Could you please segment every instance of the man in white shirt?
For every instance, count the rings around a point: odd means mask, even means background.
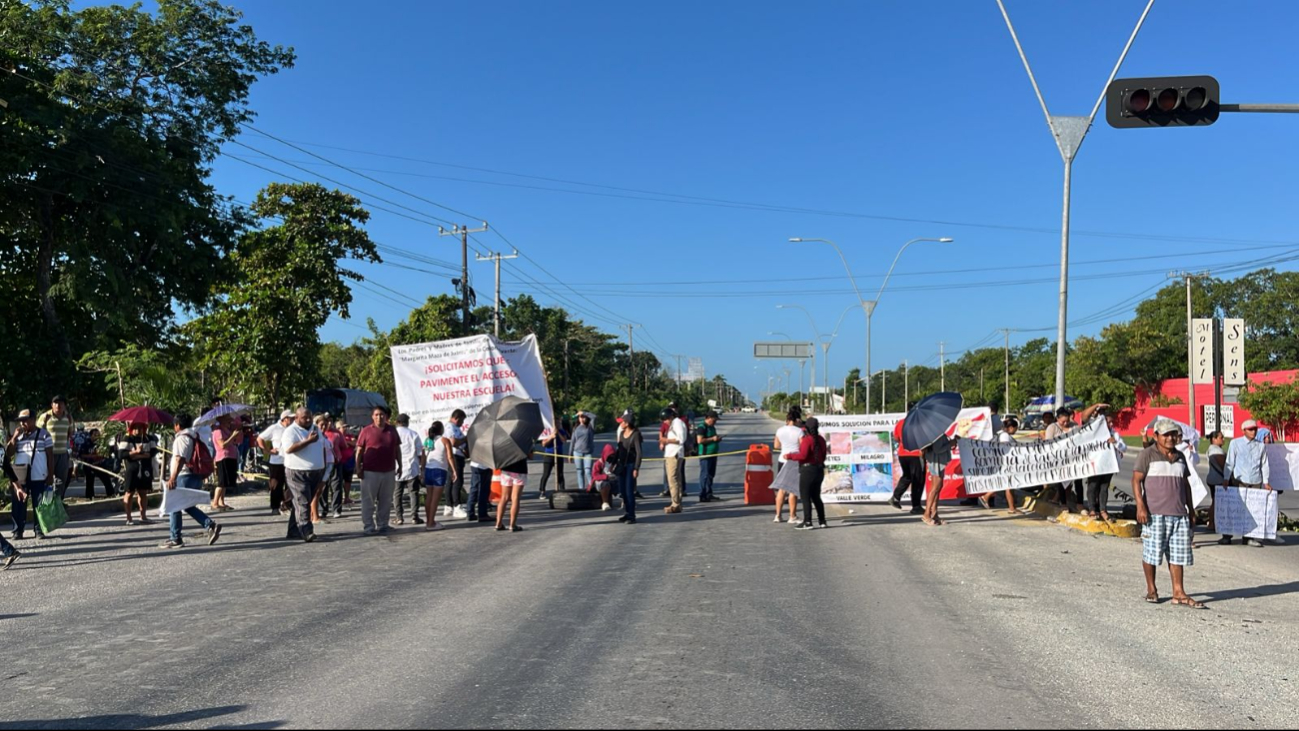
[[[682,512],[683,491],[684,487],[682,477],[684,473],[682,462],[684,458],[684,447],[687,437],[686,424],[672,411],[670,427],[663,440],[664,444],[665,468],[667,475],[671,500],[671,504],[665,508],[665,513],[673,514]]]
[[[283,455],[278,448],[278,441],[284,430],[295,418],[294,412],[286,410],[282,412],[277,423],[271,425],[258,435],[258,446],[268,457],[269,471],[270,507],[272,515],[281,515],[286,513],[284,502],[286,478]]]
[[[35,519],[35,511],[44,497],[53,498],[53,494],[46,496],[47,483],[51,477],[51,468],[56,464],[53,439],[49,431],[36,426],[35,416],[30,409],[24,409],[18,415],[18,427],[6,442],[5,452],[12,460],[12,466],[15,472],[10,498],[15,540],[23,540],[26,524],[27,504],[30,497],[37,539],[45,539],[38,523]]]
[[[288,525],[288,538],[300,537],[307,543],[316,540],[310,516],[310,504],[323,477],[325,466],[325,437],[313,422],[311,412],[303,406],[296,410],[293,421],[281,432],[276,446],[282,456],[291,506]]]
[[[415,524],[423,524],[424,520],[420,517],[419,504],[420,478],[424,473],[425,453],[422,440],[418,432],[409,428],[409,417],[405,414],[398,414],[395,420],[397,433],[400,439],[401,455],[398,465],[395,498],[398,525],[404,524],[406,496],[409,495],[411,503],[410,513]]]

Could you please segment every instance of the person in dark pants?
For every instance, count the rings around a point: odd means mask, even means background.
[[[819,422],[814,416],[804,421],[804,435],[796,452],[787,455],[787,461],[799,463],[799,478],[800,494],[804,503],[804,522],[797,528],[808,531],[814,527],[827,528],[824,505],[821,495],[821,490],[825,472],[824,468],[827,451],[826,442],[819,434]],[[814,507],[818,521],[815,527],[811,521]]]
[[[470,487],[468,498],[468,520],[472,522],[487,523],[493,519],[489,516],[493,470],[476,462],[470,462],[469,467],[471,472]]]
[[[556,473],[556,483],[558,492],[566,490],[563,462],[564,450],[570,435],[570,424],[567,419],[563,419],[557,433],[541,440],[543,448],[543,468],[539,488],[539,498],[546,499],[546,486],[553,469]]]
[[[45,496],[47,484],[52,476],[52,468],[56,464],[51,433],[36,426],[35,418],[31,410],[25,409],[18,413],[18,426],[5,445],[6,456],[10,458],[14,474],[9,498],[14,529],[13,538],[20,541],[24,537],[27,515],[27,505],[30,499],[36,536],[39,540],[45,537],[35,516],[35,511]]]
[[[305,408],[298,408],[293,422],[281,434],[276,446],[284,457],[288,489],[290,493],[292,506],[289,517],[286,537],[290,539],[299,538],[306,542],[313,542],[315,538],[310,507],[324,474],[326,462],[325,449],[326,438],[313,421],[311,412]]]
[[[704,503],[714,500],[713,489],[717,466],[717,456],[721,439],[717,432],[716,425],[719,416],[716,411],[711,410],[706,413],[704,427],[696,432],[697,452],[700,457],[700,493],[699,502]]]
[[[446,491],[446,503],[443,516],[465,519],[469,516],[463,506],[465,499],[464,483],[466,460],[467,439],[463,427],[467,416],[463,410],[457,409],[452,412],[446,427],[446,435],[451,441],[454,450],[450,458],[454,463],[455,469]]]
[[[268,456],[269,470],[270,508],[272,515],[286,515],[285,496],[286,478],[283,455],[278,450],[277,444],[282,433],[294,421],[294,413],[286,410],[282,412],[277,423],[272,425],[258,435],[259,448]]]
[[[640,467],[643,455],[643,435],[636,427],[634,413],[628,409],[618,420],[621,425],[618,437],[618,469],[625,514],[619,518],[619,523],[636,524],[636,490]]]
[[[925,480],[925,472],[924,463],[919,450],[909,450],[902,447],[901,433],[905,418],[894,427],[893,440],[897,447],[901,475],[890,502],[894,508],[901,509],[901,497],[910,488],[911,515],[919,515],[924,513],[923,503]],[[915,402],[909,402],[908,412],[915,407]]]

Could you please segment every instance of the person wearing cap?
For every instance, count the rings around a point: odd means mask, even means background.
[[[636,488],[643,456],[643,435],[637,427],[634,412],[628,408],[616,421],[619,423],[617,465],[624,510],[624,515],[618,519],[620,523],[636,524],[636,499],[639,495]]]
[[[357,475],[362,481],[362,523],[365,535],[388,533],[398,464],[401,458],[401,442],[396,430],[389,422],[389,411],[384,407],[375,407],[372,412],[372,424],[362,430],[356,444],[357,466]]]
[[[1143,570],[1146,582],[1145,602],[1159,603],[1156,581],[1156,570],[1163,561],[1168,561],[1173,588],[1172,604],[1203,610],[1205,605],[1191,598],[1183,587],[1185,567],[1193,565],[1192,539],[1195,516],[1189,479],[1191,467],[1177,445],[1181,438],[1179,426],[1171,420],[1162,417],[1155,422],[1156,442],[1141,452],[1133,469],[1132,485],[1137,511],[1137,522],[1142,525],[1143,557]]]
[[[13,538],[20,541],[24,538],[28,503],[30,500],[36,537],[41,540],[45,537],[35,516],[36,509],[43,500],[52,497],[47,492],[52,467],[55,463],[53,438],[48,431],[37,426],[31,409],[24,409],[18,413],[18,427],[6,442],[5,453],[14,471],[10,493],[11,513],[14,527]]]
[[[1228,448],[1223,474],[1225,486],[1246,489],[1261,489],[1272,492],[1273,488],[1269,482],[1270,468],[1266,445],[1259,435],[1259,429],[1256,420],[1250,419],[1241,424],[1242,438],[1233,439]],[[1223,535],[1218,542],[1223,545],[1230,545],[1232,535]],[[1261,539],[1256,539],[1252,545],[1259,548],[1264,545]],[[1251,545],[1248,537],[1242,536],[1241,545]]]
[[[270,509],[272,515],[287,515],[285,500],[286,477],[283,454],[278,451],[279,438],[294,418],[294,412],[286,410],[281,413],[278,421],[267,428],[258,435],[258,446],[268,456],[269,468]]]
[[[1048,441],[1070,433],[1079,428],[1081,423],[1086,423],[1100,410],[1108,408],[1108,404],[1093,404],[1082,412],[1079,423],[1073,422],[1074,410],[1064,405],[1055,411],[1055,422],[1047,427],[1043,438]],[[1078,504],[1085,501],[1085,497],[1082,493],[1082,480],[1071,480],[1060,484],[1059,489],[1070,513],[1078,511]]]
[[[661,451],[665,450],[666,446],[666,439],[672,425],[675,414],[676,402],[671,402],[666,408],[661,411],[660,418],[658,445]],[[665,466],[663,474],[663,488],[659,496],[662,497],[670,497],[671,493],[670,488],[669,474]]]
[[[421,486],[420,479],[423,475],[426,458],[423,440],[418,432],[409,427],[410,420],[407,414],[402,413],[396,416],[396,429],[401,445],[401,458],[399,462],[394,502],[396,507],[398,525],[403,525],[405,521],[405,504],[408,494],[411,502],[410,513],[413,521],[417,526],[424,523],[419,511],[419,494]]]
[[[592,480],[592,472],[594,452],[594,430],[588,413],[579,411],[577,417],[578,425],[573,429],[570,451],[573,457],[579,492],[586,492]]]
[[[902,474],[890,500],[890,505],[898,510],[902,508],[901,497],[910,488],[911,515],[924,514],[923,500],[925,480],[925,468],[921,451],[905,449],[902,445],[901,433],[906,419],[905,417],[895,425],[893,432],[893,442],[897,447],[898,460]],[[916,402],[907,403],[907,412],[910,413],[914,408]]]
[[[663,450],[671,500],[670,504],[663,511],[668,514],[682,513],[683,507],[683,484],[682,475],[685,455],[684,448],[687,437],[685,425],[672,409],[668,409],[663,413],[669,420],[668,433],[660,438]]]
[[[60,500],[64,499],[67,491],[71,465],[70,442],[70,435],[76,430],[76,426],[67,408],[66,401],[62,395],[53,397],[50,409],[40,414],[36,420],[36,427],[47,431],[52,439],[54,458],[50,468],[51,486]]]
[[[714,500],[713,485],[716,475],[720,437],[715,426],[720,415],[714,410],[708,410],[705,415],[704,426],[696,432],[695,437],[700,466],[700,490],[699,503],[705,503]]]

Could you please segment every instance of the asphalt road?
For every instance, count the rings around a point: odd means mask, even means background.
[[[1287,727],[1295,724],[1299,597],[1298,542],[1260,549],[1204,546],[1188,574],[1189,591],[1210,605],[1206,611],[1143,603],[1139,542],[1086,535],[1042,521],[971,509],[945,509],[949,525],[934,529],[888,507],[869,507],[823,531],[802,532],[771,521],[771,507],[745,507],[738,498],[744,464],[732,458],[719,471],[725,502],[690,506],[682,516],[666,516],[651,499],[636,526],[619,525],[610,514],[553,512],[531,499],[517,535],[461,523],[434,535],[407,527],[385,537],[362,537],[356,512],[321,528],[324,539],[309,545],[281,540],[284,524],[264,513],[262,497],[238,498],[218,545],[162,551],[163,526],[126,528],[116,518],[77,523],[46,544],[24,541],[25,559],[0,577],[0,626],[5,642],[0,728],[557,727],[947,727],[1000,728],[1087,727]],[[768,438],[775,424],[761,415],[728,416],[721,427],[730,447]],[[642,493],[656,493],[660,473],[647,465]]]

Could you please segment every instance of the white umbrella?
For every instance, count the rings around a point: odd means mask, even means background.
[[[236,415],[250,412],[253,408],[252,406],[239,404],[223,404],[205,413],[194,422],[194,426],[203,426],[215,424],[222,417],[228,415]]]

